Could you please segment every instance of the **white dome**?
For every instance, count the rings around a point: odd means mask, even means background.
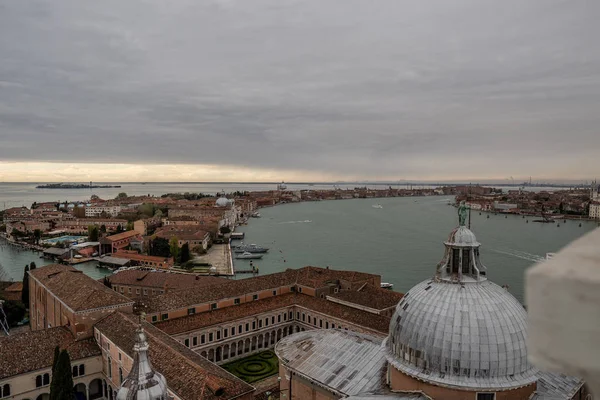
[[[480,244],[477,240],[474,233],[469,229],[464,226],[459,226],[452,231],[449,236],[445,244],[455,246],[467,246],[471,247],[474,246],[480,246]]]
[[[528,363],[526,343],[526,311],[519,301],[506,290],[486,279],[486,269],[479,259],[479,244],[470,230],[462,226],[452,231],[446,243],[446,252],[443,260],[438,265],[435,277],[416,285],[406,294],[398,305],[390,323],[389,335],[384,344],[389,362],[398,370],[408,375],[437,385],[467,390],[505,390],[529,385],[536,381],[538,371]]]
[[[229,199],[228,199],[224,197],[221,197],[217,199],[215,204],[216,204],[217,207],[225,207],[229,205],[230,203]]]

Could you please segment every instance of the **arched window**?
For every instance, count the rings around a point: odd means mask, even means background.
[[[122,369],[123,368],[119,367],[119,381],[121,385],[123,381],[123,374]]]
[[[37,377],[36,375],[36,388],[38,388],[42,386],[43,386],[43,384],[42,375],[38,375]]]
[[[81,376],[85,375],[85,366],[86,365],[82,364],[80,365],[79,366],[79,376]]]
[[[48,373],[45,373],[43,376],[43,385],[45,386],[50,384],[50,378]]]
[[[9,397],[11,393],[9,384],[6,384],[1,388],[0,393],[0,398]]]

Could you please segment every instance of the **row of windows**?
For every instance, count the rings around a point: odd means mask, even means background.
[[[37,375],[35,379],[36,381],[36,388],[43,387],[49,385],[50,385],[50,375],[49,373],[45,373],[43,374]],[[72,375],[73,377],[77,377],[84,376],[85,374],[85,366],[86,365],[82,364],[80,365],[76,365],[72,367]]]
[[[277,323],[285,322],[293,318],[293,312],[289,311],[277,315],[277,317],[274,316],[263,318],[249,322],[226,328],[198,336],[191,337],[191,343],[192,347],[212,342],[215,340],[221,340],[221,338],[226,338],[256,330]],[[186,338],[183,343],[188,347],[190,347],[190,339]]]
[[[193,315],[197,312],[195,307],[190,307],[192,308],[188,308],[187,313],[189,315]],[[168,319],[168,313],[162,313],[159,320],[163,321]],[[210,310],[214,310],[218,309],[218,303],[210,303]],[[241,298],[234,298],[234,305],[238,305],[241,304]],[[259,294],[252,294],[252,300],[255,301],[259,300]],[[158,322],[158,316],[153,314],[152,318],[152,322]],[[292,292],[296,292],[296,287],[291,285],[290,290]],[[272,293],[273,296],[277,296],[278,292],[277,290],[273,290]],[[302,294],[302,288],[298,286],[298,292]],[[139,288],[135,293],[139,294]],[[121,293],[123,293],[123,289],[121,287]],[[129,293],[131,293],[131,289],[129,289]]]
[[[114,291],[119,291],[122,295],[124,292],[124,287],[115,285],[113,288]],[[165,293],[164,292],[163,290],[156,290],[152,289],[152,295],[161,294]],[[143,295],[148,295],[148,289],[144,287],[143,291]],[[135,292],[138,296],[141,293],[140,288],[136,288]],[[128,294],[132,294],[132,288],[128,286]]]
[[[291,321],[294,316],[292,310],[278,315],[264,318],[238,325],[236,331],[236,326],[234,326],[206,334],[192,337],[190,343],[190,337],[183,340],[186,347],[202,345],[206,343],[210,343],[216,340],[218,341],[225,338],[232,337],[237,334],[241,334],[272,325],[276,323]],[[338,324],[312,316],[303,312],[296,312],[296,320],[310,324],[317,328],[332,329],[338,328],[348,330],[348,328]]]

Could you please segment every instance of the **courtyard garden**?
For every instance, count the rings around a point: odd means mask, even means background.
[[[248,383],[256,382],[278,373],[278,359],[273,351],[265,351],[222,365],[224,369]]]

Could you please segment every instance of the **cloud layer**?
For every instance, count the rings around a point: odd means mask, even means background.
[[[593,178],[600,168],[600,53],[598,49],[600,2],[545,0],[458,0],[454,1],[364,0],[242,0],[212,1],[194,0],[152,1],[8,0],[0,3],[0,159],[16,169],[31,162],[95,163],[101,172],[102,164],[163,165],[196,165],[213,167],[218,181],[220,168],[260,179],[273,174],[302,178],[315,176],[364,179],[439,179],[516,176]]]

